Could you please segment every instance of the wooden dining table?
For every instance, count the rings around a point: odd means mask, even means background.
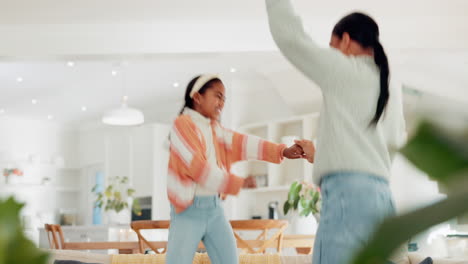
[[[118,250],[119,254],[130,254],[139,253],[139,246],[138,241],[112,241],[106,242],[67,242],[64,249],[69,250],[103,250],[114,249]],[[302,249],[302,252],[308,253],[307,252],[308,249],[310,252],[313,247],[315,235],[284,235],[283,239],[282,248],[291,248]],[[167,244],[167,241],[149,241],[155,248],[166,248]],[[257,246],[261,246],[263,242],[256,240],[245,240],[254,247]],[[205,248],[202,242],[200,242],[199,247],[201,249]]]

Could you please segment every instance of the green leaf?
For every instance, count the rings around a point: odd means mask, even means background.
[[[316,204],[318,201],[320,197],[320,193],[317,191],[315,191],[312,196],[312,200],[313,204]]]
[[[296,187],[298,184],[298,182],[296,181],[292,183],[289,190],[289,193],[293,192],[293,191]]]
[[[47,263],[48,255],[45,251],[40,250],[25,236],[20,218],[20,211],[25,205],[17,202],[14,198],[11,197],[5,200],[1,199],[0,200],[0,264],[21,264],[26,263],[43,264]]]
[[[117,203],[117,205],[115,207],[115,211],[118,213],[123,210],[124,206],[122,203]]]
[[[410,237],[414,236],[435,225],[449,220],[468,211],[468,193],[460,193],[460,194],[450,197],[442,201],[422,209],[399,216],[387,219],[378,229],[376,233],[367,245],[366,249],[361,250],[353,262],[355,264],[383,264],[398,247],[407,241]]]
[[[132,210],[136,215],[140,216],[141,214],[141,207],[138,199],[134,199],[133,202],[132,206]]]
[[[291,204],[287,201],[286,200],[283,206],[283,211],[284,215],[288,215],[287,214],[289,211],[291,207]]]
[[[306,208],[308,208],[310,203],[305,199],[300,199],[300,203],[301,207],[305,209]]]
[[[131,188],[127,190],[127,195],[131,197],[135,192],[135,190]]]
[[[315,202],[312,200],[311,199],[308,203],[308,204],[307,208],[314,209],[316,209],[316,202]]]
[[[424,171],[434,179],[443,183],[449,182],[452,177],[456,177],[464,171],[468,170],[468,139],[459,137],[457,138],[446,133],[447,132],[429,123],[423,123],[418,129],[415,135],[401,151],[415,166]]]
[[[288,200],[290,204],[293,204],[296,196],[296,191],[298,184],[298,182],[293,182],[291,185],[290,189],[288,193]]]
[[[298,196],[297,199],[294,200],[293,206],[294,210],[297,210],[298,208],[299,200],[300,200]]]
[[[105,191],[105,195],[108,199],[109,198],[112,196],[112,185],[111,185],[107,187]]]
[[[303,209],[300,214],[302,216],[306,216],[304,217],[308,216],[311,212],[310,208],[305,208],[307,209]]]
[[[423,123],[417,130],[415,135],[401,151],[415,166],[424,171],[434,179],[445,185],[454,188],[449,193],[448,198],[434,204],[406,214],[386,219],[373,236],[365,248],[359,252],[353,262],[355,264],[376,264],[385,263],[391,254],[410,238],[437,224],[450,220],[468,211],[468,194],[464,182],[468,182],[468,134],[451,134],[429,123]]]

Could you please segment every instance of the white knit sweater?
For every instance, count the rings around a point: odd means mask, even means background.
[[[218,166],[216,159],[216,153],[212,134],[211,121],[210,119],[205,117],[198,112],[189,108],[184,109],[184,113],[190,116],[192,120],[197,126],[200,130],[204,138],[206,145],[206,156],[211,166]],[[209,188],[204,187],[198,184],[195,190],[195,196],[209,196],[216,195],[219,193]]]
[[[314,183],[320,184],[322,177],[330,173],[339,172],[357,172],[370,173],[387,179],[390,175],[392,157],[405,140],[406,136],[400,86],[390,86],[390,99],[385,112],[376,127],[368,126],[375,114],[377,102],[380,91],[380,72],[372,57],[368,56],[346,56],[337,50],[330,48],[321,48],[305,33],[301,20],[295,13],[289,0],[266,0],[271,33],[277,45],[286,58],[303,73],[321,88],[324,100],[320,115],[314,169]]]

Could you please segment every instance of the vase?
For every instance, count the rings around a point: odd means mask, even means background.
[[[130,209],[124,209],[117,213],[115,210],[111,210],[107,211],[106,215],[107,217],[107,221],[109,225],[129,225],[131,221],[131,218]]]
[[[294,213],[295,214],[291,215],[290,221],[292,229],[293,234],[311,235],[316,233],[318,225],[318,222],[315,216],[311,214],[310,215],[306,217],[304,216],[300,216],[298,212],[294,212]]]
[[[133,198],[129,197],[127,198],[128,208],[123,209],[119,212],[114,211],[116,210],[111,210],[107,211],[106,215],[107,219],[107,223],[110,225],[129,225],[131,221],[131,210],[133,202]]]

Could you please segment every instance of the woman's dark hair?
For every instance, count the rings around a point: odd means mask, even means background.
[[[184,99],[185,99],[185,101],[183,106],[179,114],[182,114],[186,107],[187,108],[194,109],[194,102],[193,98],[190,97],[190,94],[196,82],[201,76],[202,75],[199,75],[192,79],[187,86]],[[211,80],[204,84],[198,92],[198,93],[203,94],[216,82],[221,82],[220,78],[216,78]]]
[[[335,26],[333,30],[333,34],[341,39],[345,32],[348,33],[351,39],[357,42],[364,48],[373,48],[374,54],[374,60],[380,70],[380,91],[375,114],[370,124],[375,125],[377,124],[385,109],[389,99],[389,77],[390,73],[387,56],[379,40],[379,28],[376,22],[370,17],[362,13],[355,12],[348,15],[341,19]]]

